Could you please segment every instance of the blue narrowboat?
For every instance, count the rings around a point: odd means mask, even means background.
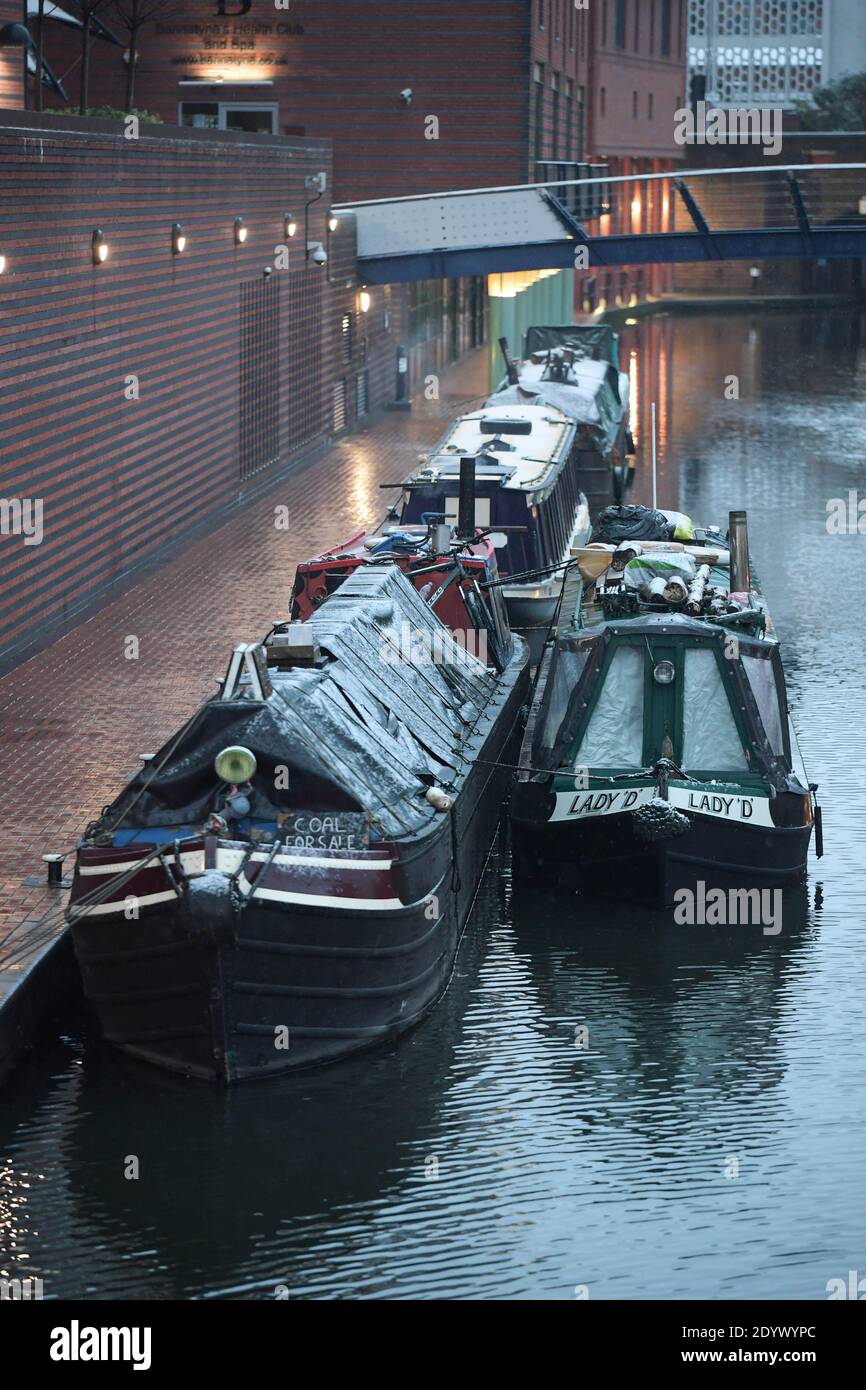
[[[451,522],[458,517],[460,458],[475,458],[475,524],[493,538],[511,627],[528,640],[533,658],[537,660],[560,599],[563,577],[573,547],[581,545],[588,536],[590,524],[586,498],[579,485],[578,429],[573,419],[561,411],[546,405],[505,404],[485,407],[458,417],[412,476],[403,485],[402,524],[421,523],[440,516]]]

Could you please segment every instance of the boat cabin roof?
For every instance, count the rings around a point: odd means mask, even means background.
[[[458,418],[427,457],[424,467],[414,475],[414,480],[436,481],[458,477],[460,457],[476,457],[476,481],[496,481],[502,487],[517,490],[536,490],[544,486],[550,475],[568,455],[575,433],[575,423],[565,414],[549,406],[505,404],[490,406]]]

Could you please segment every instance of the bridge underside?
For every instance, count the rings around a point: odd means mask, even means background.
[[[839,259],[866,257],[866,164],[850,164],[698,171],[677,176],[644,175],[634,179],[586,179],[556,185],[525,185],[384,200],[338,208],[356,218],[359,272],[371,284],[526,271],[734,260]],[[659,179],[671,177],[670,230],[641,229],[641,210],[654,201],[658,209]],[[618,199],[633,199],[631,232],[600,233]],[[662,192],[661,205],[668,211],[668,192]]]
[[[739,230],[709,233],[677,232],[570,239],[546,244],[462,248],[359,259],[359,273],[368,283],[385,284],[449,277],[480,275],[522,270],[575,268],[577,249],[586,246],[589,267],[713,261],[720,260],[837,259],[866,257],[866,218],[863,225],[826,228],[812,226],[808,238],[791,228]]]

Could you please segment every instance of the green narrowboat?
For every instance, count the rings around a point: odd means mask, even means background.
[[[744,513],[732,513],[728,539],[714,528],[693,532],[686,541],[641,541],[581,548],[565,584],[560,622],[541,664],[523,743],[512,803],[516,870],[576,883],[590,891],[657,904],[671,903],[679,889],[776,887],[803,877],[816,806],[789,715],[780,648],[759,585],[750,571]]]

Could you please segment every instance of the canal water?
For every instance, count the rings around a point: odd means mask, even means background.
[[[864,754],[866,536],[828,534],[827,504],[862,484],[866,454],[866,324],[849,311],[828,310],[819,317],[788,313],[655,318],[625,330],[623,349],[633,377],[635,420],[644,445],[651,398],[659,408],[659,501],[723,524],[729,507],[748,507],[752,546],[785,649],[791,701],[807,764],[825,807],[825,857],[811,860],[808,884],[785,895],[782,934],[764,937],[760,928],[675,927],[668,915],[521,889],[512,880],[506,839],[496,845],[446,998],[426,1022],[398,1045],[320,1072],[225,1093],[173,1079],[116,1057],[78,1020],[22,1068],[0,1095],[0,1274],[41,1276],[46,1298],[540,1298],[825,1298],[828,1280],[866,1274],[864,999],[866,976],[866,758]],[[643,471],[634,495],[649,496]]]

